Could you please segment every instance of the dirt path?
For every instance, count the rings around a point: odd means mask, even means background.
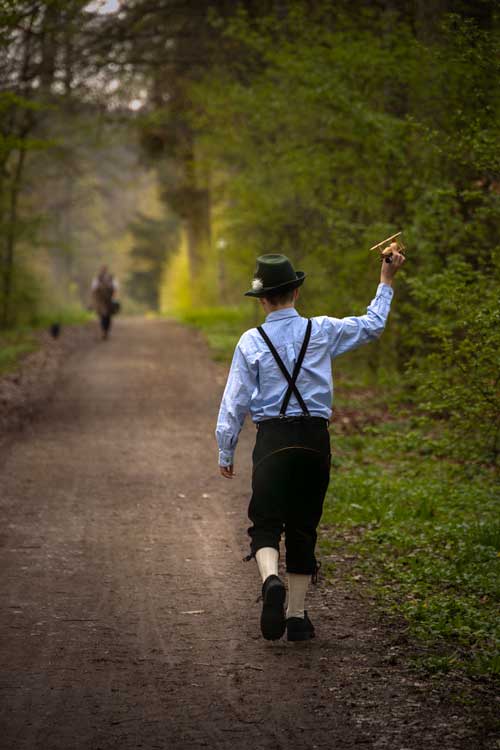
[[[255,565],[240,562],[248,550],[245,536],[252,428],[245,430],[238,456],[238,476],[231,484],[217,476],[213,430],[224,374],[210,359],[200,337],[172,323],[121,320],[111,340],[73,356],[66,365],[55,397],[35,423],[1,453],[0,464],[0,504],[3,521],[0,560],[1,622],[0,733],[5,750],[65,750],[233,748],[336,748],[474,750],[490,746],[477,721],[427,682],[419,682],[394,655],[404,649],[404,638],[372,614],[371,602],[355,599],[345,587],[319,587],[309,606],[321,637],[309,644],[267,643],[260,638],[258,596],[260,585]]]

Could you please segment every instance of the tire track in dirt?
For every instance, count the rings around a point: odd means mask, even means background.
[[[97,750],[227,748],[247,749],[366,748],[464,750],[494,747],[493,740],[480,730],[480,719],[458,708],[433,683],[416,680],[404,663],[387,662],[387,654],[402,635],[374,613],[373,603],[348,590],[341,582],[315,590],[308,605],[321,637],[308,644],[267,643],[259,637],[260,583],[254,563],[244,564],[252,425],[245,428],[237,458],[237,477],[230,483],[218,477],[213,429],[224,378],[224,369],[212,362],[199,335],[166,321],[119,320],[110,340],[68,359],[55,396],[42,415],[0,455],[0,507],[5,520],[0,558],[1,677],[0,682],[2,747],[8,750]]]

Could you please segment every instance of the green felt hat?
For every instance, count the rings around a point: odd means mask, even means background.
[[[285,255],[279,254],[266,254],[257,258],[257,263],[251,290],[245,292],[245,296],[258,297],[264,297],[270,294],[290,291],[302,285],[303,282],[306,277],[305,273],[301,271],[295,271],[291,262]]]

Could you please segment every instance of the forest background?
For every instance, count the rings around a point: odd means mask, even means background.
[[[496,481],[500,448],[499,352],[500,348],[500,148],[499,5],[493,0],[344,0],[315,2],[272,0],[157,0],[90,3],[79,0],[2,0],[0,7],[0,336],[5,364],[33,346],[32,328],[54,321],[79,321],[89,303],[89,283],[102,263],[108,263],[120,281],[124,312],[171,315],[205,329],[218,357],[227,358],[240,332],[260,318],[254,303],[242,299],[259,253],[284,252],[309,275],[301,299],[302,314],[360,315],[375,292],[379,260],[367,248],[403,228],[408,261],[398,280],[390,326],[377,346],[361,350],[336,368],[340,388],[339,467],[356,472],[347,497],[341,481],[333,484],[338,508],[332,522],[356,529],[358,543],[375,545],[402,587],[408,586],[405,614],[428,634],[452,638],[458,651],[438,662],[448,664],[467,646],[472,671],[500,673],[491,617],[498,590],[500,530]],[[419,567],[419,548],[443,547],[446,570],[436,558]],[[442,575],[449,578],[450,596],[431,596]]]

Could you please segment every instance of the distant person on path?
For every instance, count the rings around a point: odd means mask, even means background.
[[[245,295],[258,298],[267,316],[263,325],[249,330],[242,335],[235,350],[219,413],[216,432],[219,449],[219,466],[222,477],[233,478],[234,453],[245,416],[249,412],[258,429],[253,454],[252,494],[248,514],[252,525],[248,531],[251,541],[251,557],[255,557],[262,580],[262,598],[261,629],[264,639],[277,640],[287,631],[288,641],[306,641],[315,636],[314,627],[305,610],[305,599],[310,578],[318,574],[315,547],[330,471],[330,442],[328,428],[332,410],[333,389],[331,359],[379,337],[385,327],[393,294],[392,280],[404,261],[404,257],[393,242],[391,262],[383,262],[379,287],[364,316],[339,319],[323,316],[308,320],[300,316],[295,307],[306,274],[295,270],[286,255],[270,254],[259,257],[251,289]],[[278,574],[279,544],[283,530],[285,535],[288,600],[285,614],[286,589]]]
[[[99,318],[103,339],[107,339],[110,331],[113,312],[114,301],[114,297],[118,290],[118,283],[109,271],[107,266],[102,266],[97,276],[92,280],[91,289],[93,306]]]

